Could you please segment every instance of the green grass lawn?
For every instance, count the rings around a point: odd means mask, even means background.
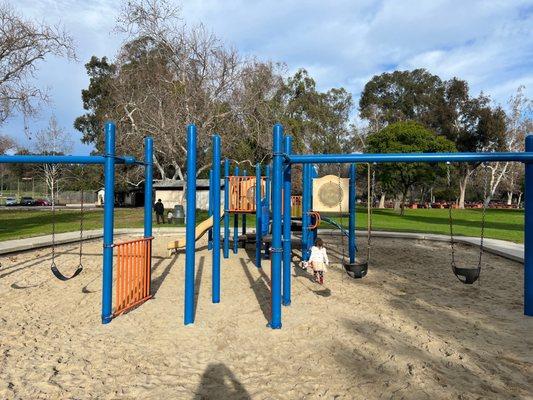
[[[50,234],[52,230],[52,213],[48,210],[15,210],[3,207],[0,211],[0,241],[21,238]],[[135,209],[115,209],[115,228],[142,228],[144,220],[143,208],[137,208]],[[75,231],[79,231],[79,225],[80,215],[79,210],[70,210],[60,209],[56,211],[56,233]],[[84,230],[99,229],[103,227],[103,209],[85,211],[84,216]],[[198,211],[197,216],[199,222],[207,217],[207,212]],[[177,225],[164,224],[160,226],[167,227],[184,226],[183,224]],[[154,226],[156,226],[155,221],[155,214],[154,217]]]
[[[448,210],[442,209],[428,209],[406,210],[405,215],[401,216],[392,209],[373,211],[373,229],[380,230],[449,234]],[[49,234],[52,228],[52,215],[50,211],[36,210],[13,210],[8,208],[0,210],[0,240],[5,240]],[[487,210],[485,233],[486,237],[507,240],[523,244],[523,219],[524,215],[522,210],[502,210]],[[453,210],[454,220],[454,231],[456,235],[473,236],[479,236],[480,230],[481,210]],[[143,209],[115,209],[115,228],[141,228],[143,224]],[[79,227],[79,212],[75,210],[61,210],[57,212],[56,232],[78,231]],[[103,210],[98,210],[86,211],[84,225],[87,230],[101,228],[103,223]],[[366,208],[357,208],[357,228],[361,230],[366,229]],[[248,227],[254,227],[255,219],[253,215],[247,215],[247,223]],[[207,218],[207,212],[199,211],[197,215],[197,222]],[[337,217],[346,227],[348,221],[347,217],[341,218]],[[161,227],[170,227],[177,226],[167,224]],[[324,228],[330,227],[324,223],[320,226]],[[233,225],[233,215],[230,220]],[[239,216],[239,226],[242,220]]]

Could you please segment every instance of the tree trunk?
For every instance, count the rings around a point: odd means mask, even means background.
[[[382,192],[380,198],[378,206],[379,209],[384,209],[385,207],[385,202],[386,196],[385,192]]]
[[[407,192],[403,192],[400,206],[400,215],[403,216],[404,216],[405,210],[405,204],[407,197]]]
[[[465,175],[461,178],[459,182],[460,187],[459,204],[459,208],[464,210],[465,206],[465,198],[466,188],[468,184],[469,178],[471,173],[468,167],[467,166],[467,171]]]
[[[513,205],[512,204],[513,193],[510,191],[507,192],[507,193],[507,205],[509,206]]]
[[[519,192],[518,198],[517,201],[517,208],[520,208],[521,204],[522,194],[522,192]]]

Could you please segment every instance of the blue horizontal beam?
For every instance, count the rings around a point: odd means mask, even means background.
[[[292,164],[311,164],[346,163],[376,163],[403,162],[407,163],[420,162],[434,163],[445,162],[493,162],[502,161],[533,162],[533,153],[519,152],[494,152],[462,153],[389,153],[373,154],[369,153],[351,154],[332,154],[310,155],[285,155],[285,159]]]
[[[4,163],[11,164],[15,163],[32,164],[104,164],[106,157],[101,155],[91,156],[83,156],[61,155],[56,156],[52,155],[0,155],[0,164]],[[120,164],[132,165],[137,163],[134,157],[131,156],[115,157],[115,163]]]

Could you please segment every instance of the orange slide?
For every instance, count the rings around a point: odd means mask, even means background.
[[[195,241],[199,240],[213,225],[213,217],[211,216],[196,226],[195,233]],[[167,247],[168,252],[170,257],[176,250],[186,247],[186,237],[179,237],[177,240],[168,242]],[[224,213],[221,209],[221,216],[220,214],[221,220],[224,215]]]

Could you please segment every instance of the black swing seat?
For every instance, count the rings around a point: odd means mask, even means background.
[[[368,271],[368,262],[364,261],[357,261],[353,263],[343,263],[343,266],[349,276],[355,279],[359,279],[365,277]]]
[[[475,268],[461,268],[454,265],[453,264],[452,269],[455,275],[462,283],[467,284],[472,284],[477,281],[480,275],[480,271],[481,269],[479,267]]]
[[[79,275],[82,271],[84,267],[80,264],[77,268],[75,272],[69,277],[62,274],[54,263],[53,265],[52,263],[51,270],[52,272],[56,278],[62,281],[67,281],[74,278]]]

